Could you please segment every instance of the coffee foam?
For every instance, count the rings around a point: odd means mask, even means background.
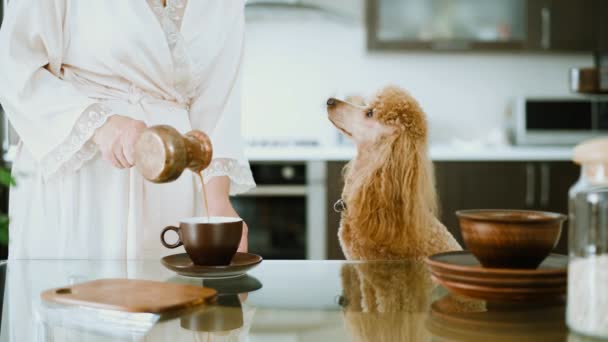
[[[184,218],[180,220],[181,223],[185,223],[189,224],[196,223],[210,223],[214,224],[221,223],[225,223],[238,222],[242,221],[242,219],[237,217],[228,217],[216,216],[212,216],[208,218],[206,217],[198,217]]]

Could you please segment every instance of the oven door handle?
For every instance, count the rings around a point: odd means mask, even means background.
[[[307,196],[307,185],[262,185],[255,188],[248,192],[237,195],[237,197],[269,197],[273,196],[290,197],[294,197]]]

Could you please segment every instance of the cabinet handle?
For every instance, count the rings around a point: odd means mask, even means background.
[[[535,198],[535,179],[534,164],[526,164],[526,182],[525,203],[526,207],[530,208],[534,206]]]
[[[550,48],[551,32],[551,13],[548,7],[543,7],[541,10],[541,47],[546,50]]]
[[[549,204],[550,188],[550,167],[546,162],[541,165],[541,184],[540,203],[542,208],[546,208]]]

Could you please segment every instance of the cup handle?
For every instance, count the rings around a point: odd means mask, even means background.
[[[167,226],[162,230],[161,235],[161,242],[166,248],[170,248],[171,249],[176,248],[182,245],[182,243],[179,232],[180,228],[179,227],[171,226]],[[175,232],[178,236],[178,241],[173,244],[170,244],[165,241],[165,233],[170,230]]]

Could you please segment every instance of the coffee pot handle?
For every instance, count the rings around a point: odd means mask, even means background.
[[[161,240],[161,242],[166,248],[170,248],[171,249],[176,248],[182,245],[182,243],[180,235],[180,229],[179,227],[171,226],[166,226],[162,231],[160,236]],[[178,238],[178,241],[172,244],[167,243],[165,240],[165,233],[168,231],[173,231],[177,234]]]

